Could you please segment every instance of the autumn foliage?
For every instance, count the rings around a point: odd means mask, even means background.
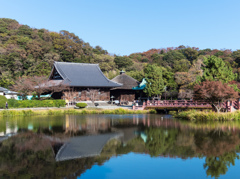
[[[229,100],[233,100],[238,98],[239,97],[238,92],[237,92],[230,86],[226,83],[222,83],[221,81],[205,81],[200,84],[194,86],[194,100],[203,100],[210,103],[215,107],[218,112],[220,111],[222,107],[221,103],[226,101]]]
[[[64,90],[69,90],[69,89],[68,85],[64,84],[61,81],[60,84],[57,80],[57,82],[49,80],[44,76],[34,76],[30,77],[19,77],[15,84],[11,86],[11,90],[16,91],[17,91],[23,95],[21,96],[25,96],[29,94],[36,93],[39,99],[40,99],[40,95],[47,92],[52,94],[55,92],[60,92]]]

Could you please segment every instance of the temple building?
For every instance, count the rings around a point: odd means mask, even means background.
[[[1,87],[0,88],[0,95],[4,96],[8,99],[17,99],[17,94],[19,93],[12,91],[11,91],[5,88]]]
[[[112,79],[112,81],[118,83],[122,84],[122,86],[113,88],[111,90],[111,96],[115,97],[114,98],[114,100],[118,100],[121,102],[119,103],[129,102],[133,102],[137,97],[137,91],[132,89],[140,84],[139,83],[139,82],[133,78],[127,75],[126,75],[124,71],[121,71],[119,75]]]
[[[73,94],[71,94],[75,101],[110,101],[110,89],[120,87],[123,85],[116,82],[114,82],[105,77],[100,68],[98,64],[77,63],[65,62],[55,62],[49,77],[49,83],[55,84],[55,85],[59,84],[68,85],[73,92]],[[56,93],[51,97],[56,98],[64,98],[64,93]]]

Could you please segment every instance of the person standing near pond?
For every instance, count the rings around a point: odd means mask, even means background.
[[[8,103],[6,101],[6,109],[8,109]]]

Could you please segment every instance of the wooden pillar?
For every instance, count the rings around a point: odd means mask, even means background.
[[[238,110],[240,110],[240,99],[238,99],[237,102],[238,106]]]
[[[150,105],[150,101],[148,99],[147,101],[147,105],[149,106]]]
[[[227,112],[231,112],[231,101],[228,100],[226,103]]]
[[[133,104],[132,109],[135,110],[135,105],[134,106]]]

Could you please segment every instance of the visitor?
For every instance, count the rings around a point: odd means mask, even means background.
[[[6,109],[8,109],[8,103],[6,101]]]

